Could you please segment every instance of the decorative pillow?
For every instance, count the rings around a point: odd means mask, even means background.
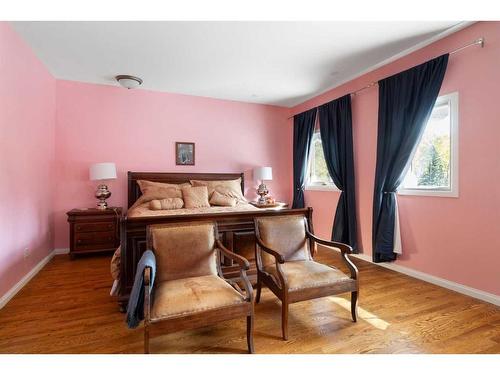
[[[144,180],[137,180],[137,182],[143,195],[144,195],[152,199],[178,198],[182,198],[182,194],[181,189],[186,186],[190,186],[188,183],[182,184],[172,184],[155,182]]]
[[[225,206],[234,207],[238,203],[238,199],[219,193],[216,189],[212,194],[209,202],[211,205],[220,206]]]
[[[247,201],[243,195],[241,189],[241,178],[233,180],[212,180],[214,181],[206,180],[189,180],[193,186],[207,186],[210,198],[215,190],[216,191],[223,195],[237,199],[238,203],[246,203]]]
[[[206,186],[200,186],[196,187],[182,187],[182,195],[184,200],[185,208],[195,208],[210,207],[208,199],[208,190]]]
[[[151,200],[149,204],[150,211],[151,210],[166,210],[179,209],[183,207],[184,205],[184,201],[180,198],[164,198],[166,199],[156,200]]]

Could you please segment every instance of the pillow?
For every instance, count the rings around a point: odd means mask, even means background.
[[[246,203],[247,201],[243,195],[241,189],[241,178],[233,180],[212,180],[214,181],[206,180],[189,180],[193,186],[207,186],[210,198],[215,190],[223,195],[237,199],[238,203]]]
[[[144,180],[137,180],[137,184],[139,185],[142,194],[152,199],[177,198],[182,198],[182,193],[181,191],[182,187],[189,186],[187,183],[183,184],[172,184],[155,182]]]
[[[212,195],[209,202],[211,205],[220,206],[225,206],[234,207],[238,203],[238,199],[228,196],[224,195],[215,190]]]
[[[208,190],[206,186],[201,186],[197,187],[182,187],[182,195],[184,200],[185,208],[195,208],[210,207],[208,199]]]
[[[149,204],[149,209],[152,210],[166,210],[179,209],[183,207],[184,205],[184,201],[180,198],[164,198],[166,199],[156,200],[151,200]]]

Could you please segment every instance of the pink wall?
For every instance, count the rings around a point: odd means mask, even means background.
[[[54,80],[25,44],[5,23],[0,23],[0,107],[0,176],[3,183],[0,187],[0,244],[0,296],[54,248],[68,248],[68,229],[65,212],[74,207],[92,207],[95,203],[93,196],[96,183],[88,181],[88,167],[92,162],[113,161],[117,163],[119,178],[109,185],[113,193],[110,204],[124,206],[126,202],[126,174],[127,170],[214,172],[246,172],[247,188],[254,187],[250,171],[256,165],[272,165],[275,179],[269,186],[277,198],[290,202],[291,187],[291,122],[285,119],[291,111],[283,108],[140,90],[128,91],[120,88]],[[500,145],[500,106],[498,102],[497,85],[500,80],[500,23],[483,21],[434,44],[293,108],[291,113],[297,113],[341,96],[374,81],[413,66],[467,43],[480,36],[486,37],[485,49],[471,48],[451,57],[441,93],[460,92],[460,198],[399,196],[404,255],[397,261],[401,265],[500,295],[500,237],[496,235],[500,221],[500,165],[497,151]],[[360,246],[366,254],[371,254],[371,216],[376,147],[378,97],[376,89],[368,89],[353,99],[354,140]],[[329,237],[338,194],[334,192],[308,192],[305,202],[315,208],[315,229],[321,235]],[[174,166],[174,141],[196,141],[196,167]],[[31,255],[23,260],[24,247],[31,249]],[[255,194],[250,190],[247,194],[251,199]],[[55,247],[51,241],[55,231]]]
[[[287,122],[288,109],[284,108],[141,90],[126,90],[121,88],[64,81],[57,81],[57,123],[56,152],[58,164],[55,208],[56,248],[68,248],[68,226],[65,213],[73,207],[93,207],[95,203],[94,193],[96,184],[88,180],[88,168],[91,163],[109,161],[116,162],[119,178],[109,184],[112,195],[108,203],[126,207],[126,171],[205,172],[245,172],[247,198],[255,198],[251,169],[256,166],[273,166],[273,181],[268,184],[273,195],[282,200],[289,201],[291,178],[291,130]],[[174,145],[176,141],[196,142],[196,166],[175,166]]]
[[[7,23],[0,21],[0,191],[0,298],[38,263],[53,250],[53,220],[52,213],[54,178],[55,122],[55,81],[31,50],[10,27]],[[29,256],[24,259],[24,248],[29,248]]]
[[[411,196],[398,196],[404,254],[396,261],[400,265],[499,295],[500,291],[500,157],[498,153],[500,146],[500,106],[498,90],[500,79],[500,22],[480,22],[435,43],[293,108],[291,113],[295,114],[339,97],[380,79],[391,75],[464,45],[481,36],[486,38],[484,50],[474,46],[451,57],[440,94],[459,91],[459,198]],[[376,152],[378,93],[376,87],[365,91],[353,97],[353,124],[360,246],[365,254],[371,254],[371,235],[372,201]],[[320,235],[329,237],[339,193],[307,191],[305,203],[315,208],[315,228]]]

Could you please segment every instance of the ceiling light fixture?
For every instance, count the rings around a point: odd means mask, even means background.
[[[142,79],[134,76],[128,75],[117,75],[115,78],[121,86],[128,89],[132,89],[136,88],[142,84],[143,83]]]

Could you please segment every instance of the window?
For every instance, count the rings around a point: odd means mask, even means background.
[[[327,167],[324,155],[320,133],[319,131],[316,131],[313,136],[311,146],[307,180],[306,185],[306,189],[311,190],[338,190],[330,176]]]
[[[458,197],[458,92],[438,97],[420,142],[415,152],[410,166],[398,192],[400,194]]]

